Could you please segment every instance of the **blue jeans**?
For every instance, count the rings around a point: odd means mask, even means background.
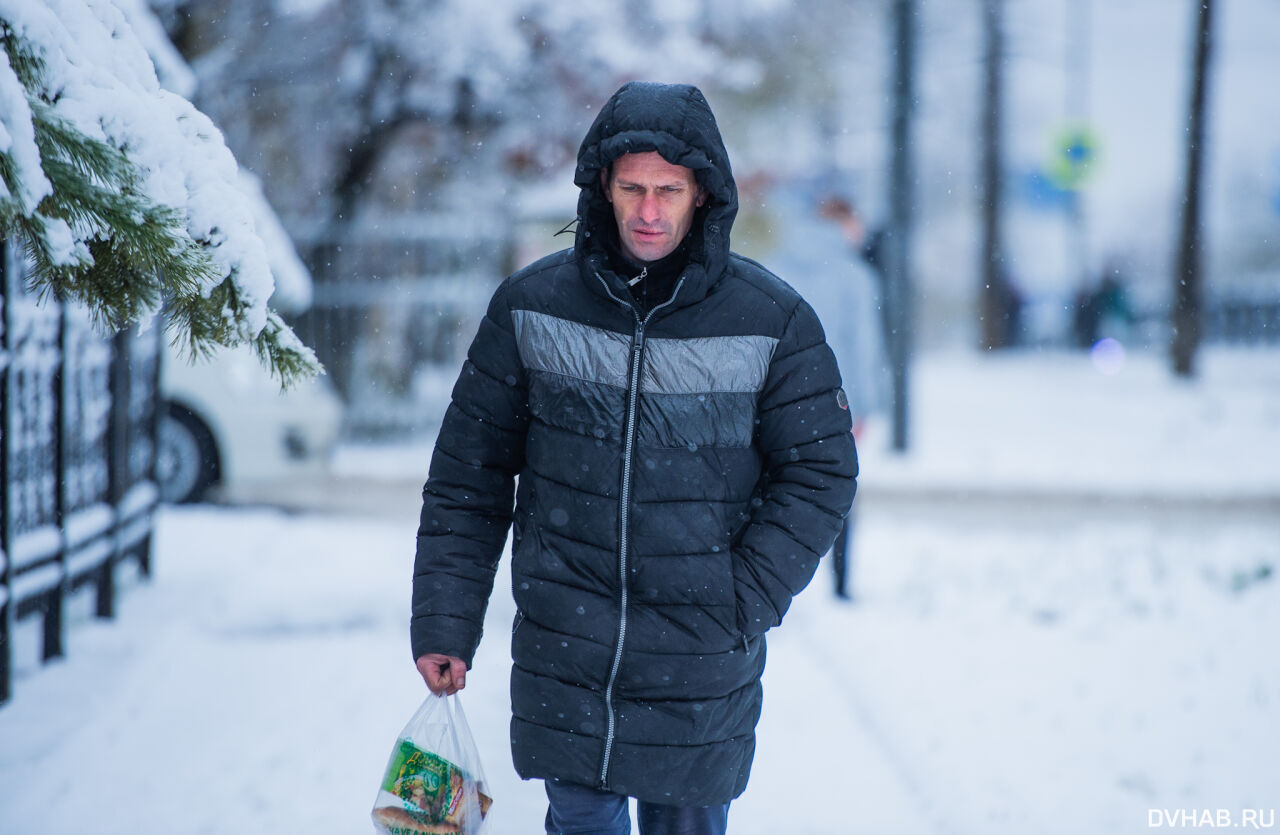
[[[557,780],[548,780],[544,783],[549,804],[546,820],[547,835],[630,835],[629,797]],[[640,835],[722,835],[726,833],[729,804],[701,807],[681,807],[639,801],[637,811]]]

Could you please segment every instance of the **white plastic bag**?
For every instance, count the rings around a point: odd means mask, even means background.
[[[477,750],[458,697],[429,694],[400,734],[393,749],[371,813],[376,831],[385,835],[437,835],[441,833],[480,834],[491,802]]]

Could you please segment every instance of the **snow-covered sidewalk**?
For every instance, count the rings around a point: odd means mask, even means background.
[[[1266,503],[1280,492],[1280,354],[1215,355],[1204,381],[1184,386],[1132,361],[1133,374],[1103,377],[1069,356],[976,362],[959,356],[926,359],[917,372],[917,452],[902,460],[876,449],[878,426],[863,446],[867,502],[859,516],[854,606],[833,599],[826,567],[770,638],[765,703],[751,785],[730,813],[734,833],[1125,833],[1147,831],[1152,810],[1261,810],[1280,808],[1280,666],[1271,637],[1280,634],[1280,516]],[[99,624],[78,608],[63,661],[37,669],[34,631],[23,625],[15,699],[0,711],[0,833],[146,833],[369,832],[368,809],[395,735],[424,693],[408,655],[406,624],[415,519],[413,497],[372,512],[289,513],[267,508],[166,508],[159,521],[155,577],[127,588],[115,623]],[[508,638],[513,608],[502,570],[479,657],[463,697],[495,794],[493,834],[539,832],[544,803],[540,785],[517,779],[506,754]],[[954,504],[929,499],[932,490],[1000,486],[1012,500],[1023,489],[1060,489],[1064,473],[1075,473],[1079,493],[1166,497],[1176,509],[1101,501],[1089,514],[1072,502]],[[351,454],[343,468],[401,480],[387,456]],[[876,488],[902,498],[918,490],[925,499],[876,502]],[[1196,490],[1218,499],[1197,510]]]

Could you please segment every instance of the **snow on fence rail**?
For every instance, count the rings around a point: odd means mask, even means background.
[[[149,575],[152,517],[159,498],[154,478],[160,328],[129,330],[105,339],[93,329],[84,310],[49,299],[40,301],[26,289],[25,260],[19,247],[0,241],[0,499],[0,705],[12,696],[12,635],[16,621],[39,616],[43,626],[42,661],[64,654],[64,609],[69,596],[91,586],[96,593],[95,614],[106,619],[115,615],[115,566],[134,558],[143,574]]]

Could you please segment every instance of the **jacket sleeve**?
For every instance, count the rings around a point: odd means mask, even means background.
[[[470,666],[481,637],[485,611],[513,515],[514,481],[523,464],[528,419],[526,378],[519,357],[505,283],[496,292],[468,352],[439,432],[426,481],[417,539],[412,594],[411,641],[414,658],[429,652],[457,656]]]
[[[851,419],[836,363],[813,309],[802,300],[793,312],[772,359],[760,400],[757,442],[765,463],[747,524],[733,548],[738,625],[745,635],[755,636],[780,623],[793,597],[811,581],[821,557],[830,548],[854,497],[858,469]]]

